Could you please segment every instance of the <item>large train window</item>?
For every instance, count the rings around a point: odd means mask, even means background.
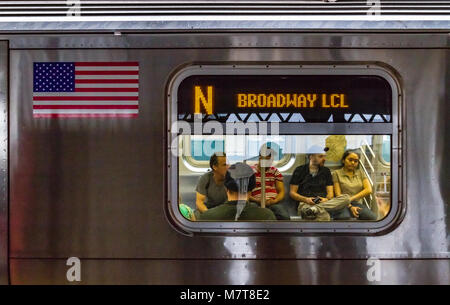
[[[398,84],[390,72],[376,65],[316,66],[244,66],[233,65],[229,66],[192,66],[179,71],[170,82],[168,94],[169,153],[168,162],[168,208],[170,219],[188,232],[243,232],[247,233],[270,232],[314,233],[335,232],[376,233],[388,228],[399,215],[399,131],[400,125]]]

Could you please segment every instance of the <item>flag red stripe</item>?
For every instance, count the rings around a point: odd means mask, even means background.
[[[137,118],[139,114],[86,114],[82,113],[84,114],[33,114],[33,117],[38,118],[116,118],[114,117],[121,118]]]
[[[139,73],[139,71],[75,71],[75,75],[138,75]]]
[[[75,62],[75,66],[137,66],[140,64],[137,62]]]
[[[78,101],[107,101],[111,100],[118,101],[131,101],[138,100],[138,96],[35,96],[34,95],[33,100],[38,101],[47,101],[45,100],[52,101],[71,101],[69,100]]]
[[[140,90],[137,88],[75,88],[75,92],[137,92]]]
[[[138,109],[138,105],[33,105],[33,109]]]
[[[139,80],[137,79],[75,79],[75,83],[139,83]]]

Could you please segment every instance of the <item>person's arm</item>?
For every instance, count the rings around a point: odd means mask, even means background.
[[[356,201],[369,195],[372,193],[372,188],[368,179],[364,177],[363,182],[363,187],[364,187],[362,191],[350,197],[350,202],[355,201]]]
[[[327,185],[326,188],[327,194],[326,198],[320,197],[321,201],[321,202],[325,202],[333,198],[334,196],[333,186],[331,185]]]
[[[311,205],[314,205],[314,203],[312,200],[313,198],[303,196],[297,193],[298,189],[298,185],[295,185],[291,184],[290,186],[290,190],[289,194],[292,199],[296,201],[303,202],[307,203]]]
[[[205,202],[207,199],[207,189],[209,182],[210,177],[209,173],[205,173],[207,174],[202,175],[198,181],[195,191],[196,191],[196,206],[198,210],[202,213],[208,210],[208,209],[205,204]]]
[[[321,199],[320,202],[325,202],[333,198],[334,197],[333,186],[333,178],[331,172],[328,168],[323,169],[326,170],[326,185],[325,183],[326,189],[326,198],[320,197],[319,198]]]
[[[334,194],[335,192],[336,197],[342,195],[342,193],[339,182],[335,181],[337,182],[334,182]]]
[[[250,195],[249,196],[249,201],[258,203],[259,205],[261,202],[261,200],[256,198],[257,197],[254,197]]]
[[[283,181],[277,180],[275,181],[276,185],[277,195],[274,199],[267,200],[266,203],[269,205],[277,204],[279,202],[284,199],[285,193],[285,191]]]
[[[197,192],[196,193],[196,206],[198,210],[202,213],[208,210],[208,209],[205,204],[206,196]]]

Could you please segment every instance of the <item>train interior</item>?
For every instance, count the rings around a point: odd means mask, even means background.
[[[344,152],[350,150],[357,152],[360,156],[360,168],[368,178],[372,188],[372,194],[364,198],[364,203],[374,212],[378,215],[377,220],[383,219],[389,212],[391,203],[391,191],[390,187],[391,169],[390,163],[391,159],[391,137],[387,135],[280,135],[276,136],[240,135],[213,136],[208,135],[181,135],[179,139],[179,160],[178,164],[179,172],[179,193],[180,203],[184,203],[194,210],[196,209],[195,201],[196,197],[195,189],[200,176],[209,170],[209,158],[215,151],[225,151],[227,156],[227,164],[232,164],[238,162],[244,162],[250,165],[255,165],[258,161],[259,149],[265,144],[270,146],[277,154],[274,158],[272,166],[276,167],[282,174],[285,191],[285,198],[280,204],[284,206],[289,213],[292,221],[301,219],[297,212],[298,203],[289,197],[289,190],[291,178],[295,169],[307,162],[307,152],[309,147],[316,145],[328,148],[325,166],[334,171],[342,166],[341,159]]]

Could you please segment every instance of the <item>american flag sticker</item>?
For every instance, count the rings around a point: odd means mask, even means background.
[[[139,62],[35,62],[33,68],[33,117],[37,118],[86,117],[137,117],[139,100]]]

